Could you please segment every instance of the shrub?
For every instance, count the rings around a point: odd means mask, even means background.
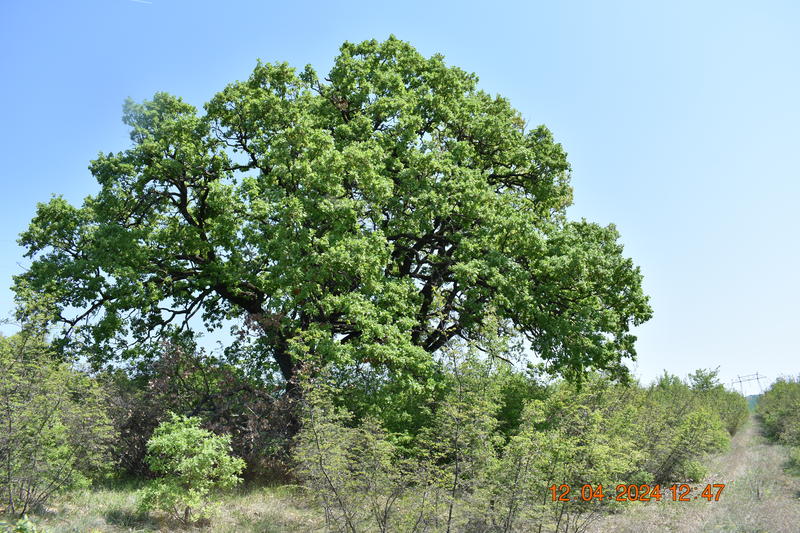
[[[700,369],[688,376],[691,387],[700,402],[711,409],[717,414],[730,435],[734,435],[737,431],[748,418],[749,412],[747,400],[739,393],[726,390],[718,381],[719,366],[716,370]]]
[[[397,467],[395,447],[388,441],[386,433],[374,420],[368,419],[357,427],[349,427],[352,416],[345,410],[334,406],[320,395],[311,394],[303,421],[303,428],[297,437],[296,456],[298,473],[324,510],[327,527],[339,531],[358,532],[369,523],[375,524],[381,532],[398,530],[397,502],[407,486],[402,470]]]
[[[529,474],[519,494],[510,493],[506,501],[510,503],[516,499],[520,523],[505,519],[503,531],[528,531],[536,526],[547,531],[548,524],[554,525],[556,531],[579,531],[590,523],[600,508],[607,506],[607,501],[582,502],[574,499],[570,502],[542,501],[542,496],[549,493],[548,486],[564,484],[579,488],[585,484],[613,487],[620,483],[628,483],[639,468],[643,454],[637,441],[638,429],[635,424],[636,391],[612,383],[600,376],[594,376],[579,387],[566,383],[557,384],[543,402],[530,402],[518,438],[527,444],[533,463],[527,470]],[[504,461],[513,456],[513,448],[507,446],[503,455]],[[511,518],[510,508],[507,503],[504,512]],[[517,469],[511,470],[516,477]],[[524,471],[519,469],[521,479]]]
[[[749,411],[747,399],[739,393],[725,390],[721,385],[711,393],[710,404],[720,417],[726,429],[730,435],[734,435],[742,426],[749,416]]]
[[[357,422],[348,410],[334,406],[328,384],[309,391],[302,429],[297,437],[296,457],[300,476],[325,510],[327,526],[333,530],[353,532],[368,530],[395,531],[463,530],[475,514],[471,509],[477,503],[472,496],[487,467],[494,457],[494,444],[498,442],[496,413],[498,409],[496,385],[490,374],[490,367],[470,357],[462,359],[454,351],[446,351],[451,357],[443,385],[446,389],[429,427],[424,428],[411,446],[396,445],[391,435],[372,417]]]
[[[702,481],[708,474],[708,468],[702,463],[695,460],[689,460],[682,467],[682,472],[683,476],[687,481],[698,482]]]
[[[765,435],[774,440],[790,445],[800,445],[800,380],[794,379],[780,378],[761,397],[757,405],[757,412],[762,422]]]
[[[169,419],[169,412],[201,417],[204,427],[218,434],[230,434],[233,453],[246,461],[245,477],[285,478],[288,467],[288,451],[290,439],[290,401],[282,393],[283,385],[270,383],[269,379],[250,378],[245,371],[199,350],[191,339],[174,339],[158,344],[152,363],[139,368],[109,372],[105,376],[113,392],[111,412],[119,436],[115,446],[115,456],[122,471],[135,476],[151,475],[145,459],[147,442],[158,424]]]
[[[370,417],[360,418],[333,403],[338,391],[336,384],[319,385],[305,397],[309,405],[298,440],[297,456],[303,481],[325,509],[328,528],[335,531],[450,531],[506,533],[529,531],[579,532],[586,529],[599,512],[619,505],[598,496],[589,503],[573,497],[571,501],[552,501],[549,486],[604,486],[606,494],[619,484],[651,484],[669,481],[699,481],[707,475],[702,459],[728,445],[731,429],[740,426],[742,396],[723,390],[715,380],[716,371],[697,371],[691,385],[677,377],[666,374],[651,387],[618,383],[596,373],[579,385],[562,381],[546,385],[535,382],[535,375],[518,373],[503,363],[446,348],[442,362],[439,398],[430,405],[429,423],[414,435],[412,443],[396,443],[395,436]]]
[[[43,533],[43,530],[39,529],[27,516],[23,516],[15,522],[11,523],[0,522],[0,533]]]
[[[640,435],[649,436],[642,443],[645,459],[642,465],[644,470],[651,473],[658,484],[670,481],[687,481],[703,474],[695,462],[702,460],[707,454],[719,452],[729,445],[731,428],[740,426],[740,421],[728,426],[720,414],[721,404],[726,401],[735,402],[732,413],[746,412],[746,405],[740,395],[722,390],[715,384],[698,387],[697,374],[703,374],[699,371],[693,377],[692,388],[677,377],[666,373],[647,389],[639,414]],[[703,373],[707,378],[709,373]]]
[[[140,507],[142,511],[160,510],[187,524],[195,520],[207,519],[213,510],[208,498],[216,491],[232,487],[241,481],[239,475],[244,467],[244,460],[230,455],[230,435],[216,435],[200,427],[200,418],[171,414],[171,419],[160,424],[147,444],[147,461],[151,470],[163,476],[152,481],[141,492]]]
[[[45,332],[32,326],[25,326],[21,332],[8,338],[0,337],[0,425],[0,503],[7,513],[20,515],[44,505],[52,495],[76,486],[88,484],[92,478],[101,474],[107,463],[108,445],[111,439],[111,427],[105,412],[107,400],[100,386],[93,379],[56,360],[45,339]]]

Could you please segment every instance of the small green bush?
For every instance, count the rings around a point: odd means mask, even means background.
[[[43,530],[39,529],[27,516],[23,516],[16,521],[12,523],[0,522],[0,533],[43,533]]]
[[[696,460],[690,460],[683,465],[682,472],[683,476],[687,481],[698,482],[702,481],[708,474],[708,469],[704,464]]]
[[[141,491],[140,509],[145,512],[160,510],[185,523],[209,518],[213,509],[209,498],[214,492],[232,487],[241,481],[240,475],[244,467],[244,460],[230,455],[230,435],[216,435],[200,427],[200,418],[171,415],[171,419],[160,424],[147,444],[146,459],[152,471],[162,475]]]

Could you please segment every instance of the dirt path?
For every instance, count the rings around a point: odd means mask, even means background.
[[[593,533],[681,532],[800,533],[800,479],[788,475],[783,471],[787,460],[787,448],[766,442],[759,434],[757,422],[751,417],[746,426],[734,437],[729,451],[712,459],[709,465],[709,475],[703,484],[695,485],[692,494],[700,494],[695,487],[703,488],[708,483],[726,483],[720,501],[709,502],[702,498],[688,502],[672,502],[671,498],[664,498],[661,502],[633,503],[626,512],[598,520],[587,530]]]

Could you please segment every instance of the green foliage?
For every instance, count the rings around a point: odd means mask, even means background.
[[[718,366],[715,370],[707,369],[697,369],[694,373],[690,373],[688,377],[691,388],[696,391],[703,392],[709,392],[720,386],[718,378],[719,368]]]
[[[0,533],[43,533],[43,530],[39,529],[27,516],[23,516],[13,523],[8,523],[0,521]]]
[[[209,498],[217,491],[233,487],[242,480],[239,476],[244,467],[244,460],[230,455],[230,437],[226,435],[216,435],[200,427],[198,418],[173,415],[171,419],[160,424],[147,444],[147,460],[151,470],[162,476],[150,482],[141,492],[140,506],[142,511],[162,510],[185,523],[208,518],[213,509]]]
[[[708,469],[701,462],[694,460],[686,461],[682,466],[682,475],[687,481],[698,482],[703,481],[708,473]]]
[[[735,432],[747,415],[746,400],[739,394],[725,391],[722,387],[704,380],[704,385],[693,388],[676,376],[665,374],[645,391],[639,413],[640,435],[644,438],[643,447],[645,454],[643,469],[653,474],[655,481],[660,483],[689,479],[701,472],[695,463],[708,454],[722,451],[729,443],[731,437],[722,416],[727,412],[733,421],[730,427]],[[695,375],[709,376],[699,370]],[[726,407],[726,401],[734,405]]]
[[[400,447],[374,418],[362,423],[330,399],[338,389],[317,381],[298,441],[298,471],[310,492],[316,496],[325,510],[329,528],[336,531],[478,531],[482,532],[579,531],[598,512],[618,504],[605,500],[582,503],[579,492],[583,484],[603,485],[607,496],[617,484],[703,481],[707,473],[703,461],[708,454],[723,450],[731,438],[717,409],[724,398],[730,398],[739,408],[743,405],[710,378],[700,387],[667,374],[649,387],[617,383],[603,375],[593,375],[580,386],[563,381],[549,385],[521,383],[534,378],[492,358],[478,358],[469,346],[445,351],[442,367],[442,394],[433,407],[430,423]],[[567,484],[577,491],[570,502],[551,501],[549,486]],[[507,409],[510,382],[523,406],[520,412]],[[708,378],[712,373],[695,373]]]
[[[0,339],[0,454],[0,511],[21,515],[44,505],[55,494],[77,486],[86,485],[95,477],[101,476],[107,464],[108,445],[111,439],[111,427],[105,411],[108,399],[96,381],[54,358],[46,340],[44,330],[33,324],[26,324],[20,333]]]
[[[326,525],[332,529],[352,532],[363,531],[366,524],[374,524],[382,531],[397,531],[401,519],[398,514],[397,504],[408,483],[398,462],[398,450],[388,441],[385,431],[370,418],[357,427],[349,427],[353,417],[344,409],[335,407],[318,394],[311,394],[304,418],[303,429],[298,436],[295,457],[298,464],[297,473],[305,482],[312,495],[318,499],[325,511]]]
[[[698,392],[702,402],[718,415],[729,434],[733,435],[747,420],[749,411],[748,400],[740,394],[733,391],[726,390],[720,383],[718,379],[719,368],[713,370],[707,369],[700,369],[689,375],[689,382],[692,390]]]
[[[673,434],[670,444],[670,452],[656,473],[656,479],[667,479],[668,474],[673,472],[679,476],[693,476],[698,470],[694,458],[701,457],[705,454],[724,450],[729,444],[728,436],[724,431],[720,420],[710,411],[703,409],[699,409],[688,414]]]
[[[61,342],[79,348],[98,367],[115,357],[142,358],[153,338],[196,326],[191,317],[201,317],[206,328],[215,328],[230,320],[255,335],[240,337],[231,353],[255,373],[277,373],[290,385],[301,371],[337,367],[343,375],[373,374],[373,382],[391,382],[407,407],[436,386],[434,354],[458,336],[475,340],[489,314],[529,342],[549,371],[578,379],[594,368],[625,375],[624,359],[635,357],[633,327],[651,316],[638,268],[624,254],[615,227],[567,220],[566,211],[573,199],[566,153],[544,126],[530,127],[506,99],[478,89],[477,76],[447,65],[439,54],[427,59],[407,43],[392,37],[382,42],[343,43],[328,75],[320,76],[309,66],[299,73],[285,64],[258,64],[248,79],[230,84],[212,98],[201,112],[175,96],[159,93],[144,103],[127,102],[123,119],[131,128],[132,147],[122,152],[101,154],[90,165],[100,190],[77,208],[59,196],[42,205],[19,241],[33,262],[27,272],[15,278],[15,292],[48,296],[69,327]],[[408,415],[423,422],[426,412]]]
[[[789,460],[790,466],[796,473],[800,474],[800,446],[792,446],[789,451]]]
[[[127,372],[117,369],[102,374],[112,392],[110,412],[119,433],[114,452],[120,469],[131,475],[146,476],[150,474],[145,458],[147,441],[159,423],[169,419],[169,412],[200,417],[204,426],[215,433],[229,433],[234,454],[244,459],[247,465],[245,475],[250,478],[259,477],[277,480],[288,471],[289,419],[290,408],[281,396],[282,385],[248,377],[244,371],[199,349],[191,339],[176,338],[162,344],[160,354],[152,363]]]
[[[747,399],[740,394],[732,391],[728,391],[721,387],[715,389],[708,399],[712,409],[719,415],[724,426],[730,435],[735,434],[747,420],[749,415],[749,407]]]
[[[765,434],[772,439],[794,446],[800,446],[800,379],[780,378],[760,398],[757,405],[756,412],[761,419]]]
[[[554,386],[544,400],[533,400],[526,405],[520,429],[499,452],[497,459],[481,480],[476,501],[486,503],[473,506],[471,523],[482,531],[528,531],[540,528],[544,531],[566,531],[579,522],[579,517],[588,517],[608,504],[604,501],[593,502],[591,507],[582,502],[551,502],[549,496],[550,485],[568,484],[579,489],[585,484],[608,487],[633,480],[642,458],[640,448],[634,437],[636,432],[632,407],[627,397],[629,390],[595,376],[580,388],[564,383]]]
[[[494,365],[480,360],[471,351],[451,348],[445,351],[445,382],[446,392],[435,412],[431,426],[419,434],[418,443],[423,460],[430,462],[428,482],[432,484],[446,512],[445,527],[448,531],[463,529],[465,520],[469,519],[469,508],[477,502],[473,496],[484,481],[483,473],[496,458],[497,448],[503,440],[498,434],[499,382]]]

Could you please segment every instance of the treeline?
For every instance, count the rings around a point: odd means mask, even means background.
[[[790,460],[794,467],[800,470],[800,378],[779,378],[758,400],[756,411],[762,423],[763,430],[766,436],[774,441],[790,446]]]
[[[618,384],[596,374],[579,386],[562,381],[544,385],[532,374],[469,355],[453,355],[445,366],[446,386],[428,424],[409,441],[385,430],[379,419],[370,417],[356,423],[350,412],[322,393],[313,393],[297,449],[300,475],[324,508],[329,527],[338,531],[580,531],[599,513],[616,505],[596,498],[584,503],[579,492],[583,485],[603,486],[607,497],[620,484],[662,484],[702,480],[706,474],[702,461],[705,454],[721,451],[748,417],[746,400],[737,393],[725,390],[716,380],[716,371],[698,370],[686,381],[666,373],[650,386]],[[570,485],[570,502],[553,501],[553,485]]]
[[[329,529],[347,531],[579,531],[598,513],[613,507],[607,500],[580,501],[580,487],[602,485],[609,496],[618,484],[663,484],[703,479],[703,455],[723,450],[748,415],[745,398],[720,386],[715,371],[699,370],[684,380],[666,373],[651,385],[623,384],[596,373],[580,383],[548,382],[535,366],[520,368],[500,358],[481,356],[467,346],[450,347],[438,361],[438,380],[431,393],[392,395],[392,384],[371,378],[364,381],[323,372],[305,380],[302,404],[290,405],[279,385],[179,342],[164,344],[157,358],[144,365],[89,374],[55,358],[41,330],[30,328],[0,342],[0,498],[0,511],[17,515],[37,510],[55,494],[111,476],[161,480],[146,496],[160,495],[150,509],[168,509],[174,516],[196,517],[213,496],[208,488],[202,501],[187,499],[194,483],[207,477],[194,457],[197,428],[174,417],[190,416],[212,434],[224,436],[234,456],[243,459],[245,477],[256,482],[299,481],[323,508]],[[188,481],[163,481],[164,464],[195,464]],[[552,501],[552,485],[572,487],[571,501]],[[293,427],[292,408],[302,411],[300,431]],[[181,454],[178,458],[153,455],[158,448]],[[212,464],[224,464],[223,448]],[[183,468],[174,467],[173,475],[186,475]],[[228,486],[236,482],[235,475],[228,473]]]

